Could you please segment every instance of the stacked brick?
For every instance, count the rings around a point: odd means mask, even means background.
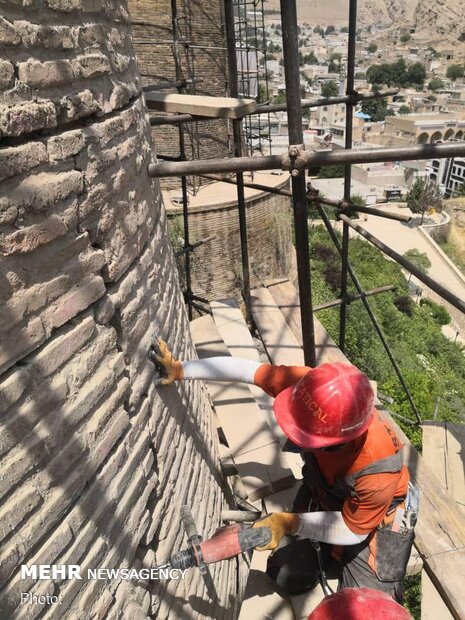
[[[173,583],[135,583],[118,580],[21,580],[20,564],[79,564],[85,577],[87,568],[151,567],[184,544],[179,518],[180,505],[189,502],[202,532],[209,534],[218,524],[223,499],[209,405],[199,385],[156,390],[152,383],[156,372],[146,356],[150,342],[159,336],[166,339],[179,357],[193,354],[158,188],[146,172],[151,155],[151,137],[134,58],[127,8],[118,0],[3,0],[0,22],[0,590],[0,617],[11,618],[180,618],[179,609],[189,609],[188,617],[232,617],[237,570],[235,560],[214,568],[215,599],[196,574]],[[62,603],[21,605],[21,593],[62,596]],[[192,610],[189,596],[198,602]]]

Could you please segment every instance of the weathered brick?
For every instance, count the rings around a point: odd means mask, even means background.
[[[35,60],[30,60],[18,63],[18,77],[20,81],[24,82],[33,88],[40,88],[57,86],[71,82],[74,76],[71,62],[68,60],[59,60],[42,62]]]
[[[44,326],[41,320],[37,317],[28,322],[21,330],[20,338],[16,332],[2,335],[2,346],[0,349],[0,373],[3,372],[20,359],[25,356],[39,346],[45,339],[46,335]]]
[[[47,148],[47,152],[51,162],[60,161],[77,154],[84,148],[85,144],[84,136],[82,130],[77,130],[64,133],[49,139],[46,144]]]
[[[95,446],[93,446],[92,451],[86,464],[88,473],[94,472],[99,468],[129,423],[129,418],[126,412],[121,407],[114,415],[110,424],[104,432],[101,438]]]
[[[55,11],[67,13],[77,10],[81,8],[81,0],[46,0],[46,5],[51,9]]]
[[[110,64],[108,58],[102,54],[86,54],[88,55],[79,56],[72,61],[73,69],[76,77],[84,79],[92,78],[111,73]]]
[[[30,142],[19,146],[0,149],[0,182],[6,179],[29,171],[47,161],[47,153],[44,145],[39,142]]]
[[[95,323],[92,317],[88,316],[77,324],[73,325],[65,326],[61,332],[55,333],[52,339],[40,351],[29,356],[27,361],[33,372],[38,372],[42,378],[48,377],[73,356],[77,353],[82,346],[92,337],[95,331]]]
[[[0,411],[5,412],[16,402],[20,399],[29,385],[30,379],[29,373],[25,369],[19,368],[17,369],[13,369],[7,374],[3,375],[0,379]]]
[[[22,443],[25,438],[30,436],[36,432],[34,428],[37,423],[45,417],[44,412],[52,412],[51,417],[53,417],[55,410],[60,417],[61,408],[66,399],[68,391],[66,382],[64,377],[57,375],[48,385],[48,390],[43,390],[40,385],[32,390],[32,384],[26,398],[19,411],[17,407],[12,407],[7,415],[3,416],[0,423],[0,454],[3,454],[15,446]]]
[[[52,128],[57,125],[56,112],[55,106],[51,102],[41,103],[28,103],[24,105],[17,105],[10,107],[0,106],[0,135],[11,136],[21,136],[28,133],[46,128]]]
[[[71,171],[58,173],[44,172],[30,176],[25,179],[14,189],[10,191],[8,195],[0,198],[0,209],[5,209],[11,207],[29,207],[36,210],[45,209],[56,203],[61,202],[73,194],[80,194],[83,190],[83,175],[80,171],[71,170]]]
[[[112,367],[108,368],[106,364],[97,370],[92,378],[92,381],[88,381],[76,400],[68,403],[64,411],[65,418],[69,425],[74,426],[94,408],[99,403],[100,399],[114,388],[116,375],[115,371]]]
[[[90,90],[86,90],[76,95],[65,96],[60,102],[61,108],[61,119],[66,122],[74,121],[93,115],[101,110],[101,106]]]
[[[21,38],[13,24],[5,18],[0,16],[0,45],[17,45],[21,42]]]
[[[15,21],[14,26],[20,35],[22,40],[22,44],[25,48],[36,47],[41,47],[47,49],[62,50],[73,49],[74,45],[71,35],[71,29],[66,26],[51,26],[36,24],[26,21]]]
[[[41,497],[32,485],[27,485],[17,489],[13,496],[9,498],[8,502],[0,511],[0,542],[8,535],[11,534],[20,522],[33,510],[38,506],[41,501]]]
[[[5,60],[0,60],[0,90],[6,90],[12,84],[14,75],[14,70],[13,65],[9,62]]]
[[[129,385],[127,378],[122,378],[100,408],[94,412],[92,416],[87,423],[85,429],[85,435],[90,444],[92,444],[96,442],[102,434],[114,412],[117,407],[123,405],[127,396]]]
[[[100,276],[89,276],[71,290],[54,302],[42,315],[44,323],[50,328],[55,328],[61,326],[82,311],[89,307],[95,301],[105,293],[105,286]]]
[[[32,252],[38,248],[51,242],[66,234],[67,229],[61,218],[56,215],[52,215],[40,224],[35,224],[20,230],[5,237],[0,242],[0,250],[7,256],[13,254],[20,254]]]

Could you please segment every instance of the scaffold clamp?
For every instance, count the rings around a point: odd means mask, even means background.
[[[288,152],[283,154],[281,160],[281,166],[283,170],[289,170],[292,177],[298,177],[302,169],[305,169],[306,159],[305,147],[304,144],[299,144],[297,145],[289,145]]]

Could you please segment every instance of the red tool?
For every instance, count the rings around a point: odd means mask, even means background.
[[[206,565],[231,558],[249,550],[268,544],[272,536],[270,529],[266,527],[254,528],[243,523],[226,526],[217,529],[213,536],[205,541],[199,536],[190,510],[187,506],[183,506],[181,510],[184,527],[188,536],[188,548],[173,554],[170,558],[166,566],[179,569],[186,569],[192,567],[198,567],[201,573],[206,573]]]

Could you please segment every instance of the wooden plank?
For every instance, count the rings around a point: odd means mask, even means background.
[[[146,104],[149,109],[161,112],[174,113],[187,113],[195,116],[215,118],[222,118],[239,119],[255,111],[257,102],[253,99],[240,99],[224,97],[215,97],[194,95],[168,94],[157,92],[145,93]]]
[[[213,301],[211,307],[216,326],[231,355],[260,362],[260,356],[242,313],[235,299]],[[263,413],[274,440],[282,446],[286,439],[276,422],[273,410],[274,399],[268,395],[260,388],[249,384],[249,389]],[[301,478],[302,459],[299,455],[291,453],[282,453],[281,460],[285,466],[290,468],[297,479]]]
[[[251,299],[252,313],[269,358],[273,364],[296,365],[304,365],[304,360],[302,347],[299,343],[287,324],[281,312],[268,289],[260,288],[251,291]]]
[[[426,571],[422,571],[421,578],[421,620],[453,620],[453,617],[445,604]]]
[[[264,416],[254,399],[247,385],[228,382],[205,382],[223,431],[227,439],[230,451],[249,498],[255,500],[275,491],[286,487],[293,483],[295,479],[291,470],[281,458],[280,447],[274,440]],[[229,356],[229,353],[221,337],[211,316],[207,315],[191,322],[191,330],[199,357]]]
[[[465,425],[446,422],[446,426],[447,432],[446,436],[447,446],[446,460],[447,470],[447,486],[450,491],[453,498],[461,510],[465,513],[465,483],[464,466],[465,444]]]
[[[442,488],[447,491],[447,478],[446,455],[446,429],[444,423],[438,422],[428,422],[423,425],[423,456],[427,459],[429,463],[434,463],[434,472]]]
[[[287,280],[277,280],[266,282],[267,288],[281,312],[291,330],[299,343],[302,343],[302,336],[298,290]],[[349,363],[349,361],[329,335],[318,319],[314,315],[315,344],[317,365],[327,362],[338,362]]]

